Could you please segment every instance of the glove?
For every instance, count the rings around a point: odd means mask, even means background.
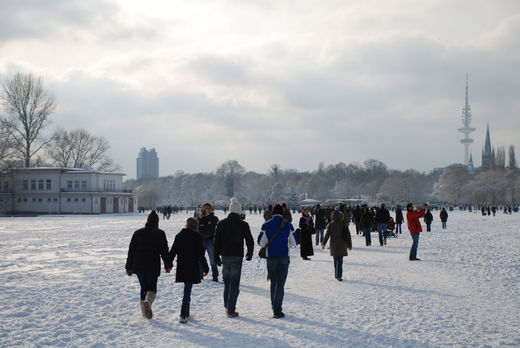
[[[133,272],[130,270],[126,270],[126,274],[129,276],[132,276]]]
[[[252,259],[252,254],[250,255],[249,253],[246,257],[247,262],[248,261],[251,261]]]
[[[222,266],[222,262],[219,256],[215,256],[215,262],[218,266]]]
[[[325,247],[324,243],[323,245],[322,243],[322,249],[326,248]]]

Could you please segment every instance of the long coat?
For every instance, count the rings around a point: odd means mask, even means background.
[[[305,219],[302,215],[299,222],[299,228],[300,232],[298,236],[300,244],[300,253],[301,257],[305,257],[314,255],[313,248],[312,238],[312,234],[314,230],[314,224],[311,217],[309,220],[309,224],[305,223]]]
[[[172,262],[168,253],[168,244],[165,233],[164,231],[150,225],[146,223],[145,227],[134,232],[129,247],[126,265],[126,270],[137,274],[138,273],[151,272],[158,276],[160,275],[161,269],[160,258],[162,258],[166,269],[172,267]]]
[[[330,256],[347,256],[348,254],[347,249],[352,249],[352,244],[350,232],[348,227],[348,223],[346,223],[344,217],[342,213],[338,211],[334,211],[331,217],[331,222],[327,226],[326,233],[322,244],[325,245],[330,237]]]
[[[201,264],[204,272],[204,273],[208,273],[209,269],[207,261],[205,257],[202,242],[202,238],[198,232],[185,228],[176,235],[174,242],[170,251],[170,255],[172,262],[177,255],[176,282],[184,282],[196,284],[201,283],[200,266]]]
[[[410,234],[416,234],[422,232],[422,227],[420,222],[419,219],[424,216],[425,211],[423,210],[425,209],[421,209],[417,212],[411,211],[407,211],[406,215],[407,219],[408,228],[410,232]]]

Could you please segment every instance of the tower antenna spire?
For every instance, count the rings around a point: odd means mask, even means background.
[[[472,118],[471,111],[471,107],[469,104],[469,94],[468,73],[466,73],[466,77],[465,100],[465,104],[462,109],[462,113],[461,120],[462,118],[463,127],[458,129],[458,131],[464,134],[464,138],[459,141],[464,145],[464,165],[470,165],[469,152],[469,147],[472,142],[473,144],[473,139],[469,138],[469,134],[475,131],[476,129],[470,127],[471,122]]]

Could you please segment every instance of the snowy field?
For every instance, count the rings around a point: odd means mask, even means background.
[[[332,259],[326,250],[316,249],[311,261],[302,261],[298,249],[293,249],[283,308],[287,318],[272,319],[265,263],[258,260],[256,245],[254,261],[244,263],[240,294],[236,305],[241,317],[230,320],[224,313],[222,297],[223,284],[206,280],[193,288],[190,320],[188,324],[178,324],[183,285],[174,283],[174,274],[161,274],[153,320],[144,320],[140,314],[137,277],[127,277],[124,268],[128,246],[133,231],[144,225],[146,215],[60,216],[0,218],[0,347],[78,346],[83,347],[426,347],[520,347],[520,214],[486,217],[473,213],[450,212],[447,230],[441,231],[438,212],[434,212],[433,232],[421,234],[418,255],[423,261],[410,263],[408,256],[411,239],[406,229],[397,239],[391,238],[385,248],[378,245],[376,232],[372,236],[374,246],[365,247],[363,239],[351,228],[354,248],[345,260],[343,282],[334,280]],[[166,231],[170,246],[188,215],[181,214],[160,222],[160,227]],[[247,215],[255,240],[263,219],[258,215]]]

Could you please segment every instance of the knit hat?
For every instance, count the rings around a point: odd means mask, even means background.
[[[241,205],[236,198],[231,198],[230,202],[229,209],[231,213],[235,213],[240,215],[242,212],[242,207]]]
[[[198,231],[199,229],[199,223],[198,219],[194,218],[195,217],[191,217],[187,219],[186,226],[189,229],[194,231]]]
[[[153,227],[158,227],[159,219],[159,218],[155,210],[152,210],[150,214],[148,215],[147,220],[147,224]]]

